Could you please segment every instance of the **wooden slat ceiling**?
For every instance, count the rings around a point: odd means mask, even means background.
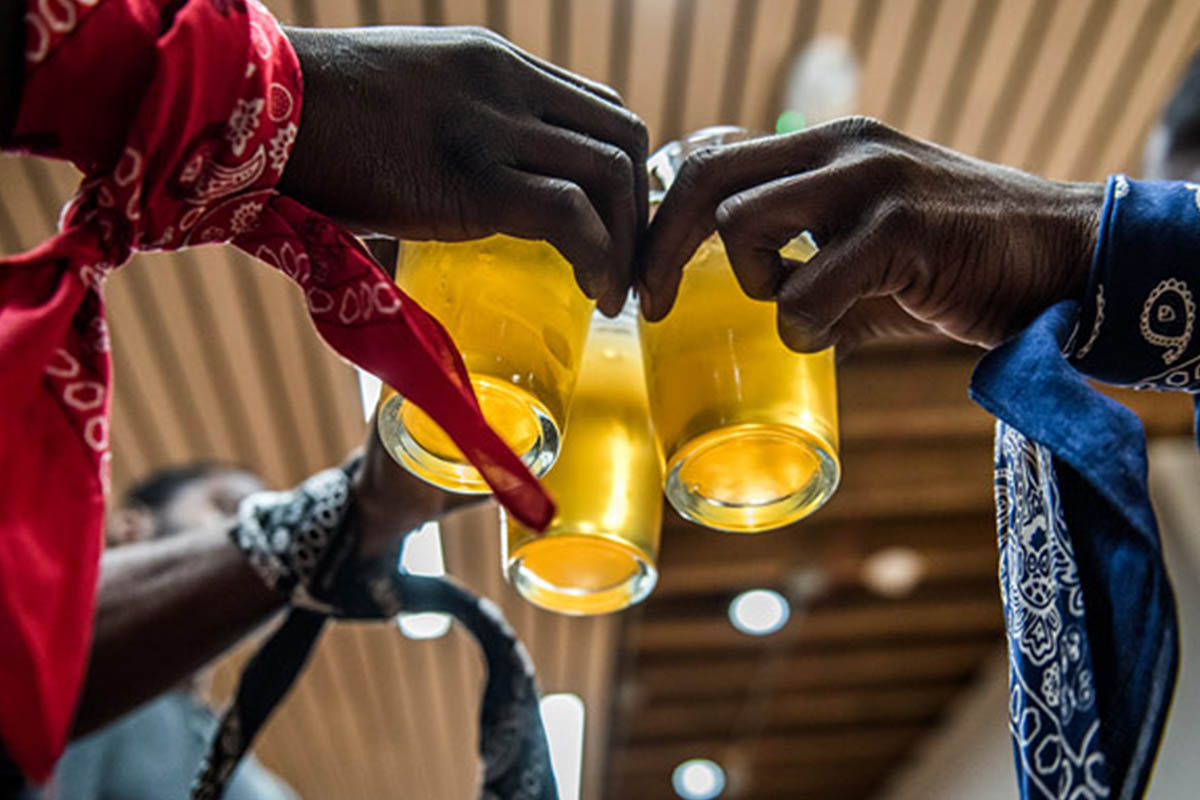
[[[583,798],[669,798],[672,767],[687,757],[716,757],[730,772],[726,798],[868,799],[1002,639],[995,575],[990,478],[991,421],[964,397],[975,352],[955,346],[888,346],[862,351],[839,371],[845,481],[826,510],[786,532],[734,538],[700,530],[670,515],[665,525],[661,585],[644,607],[603,620],[577,620],[536,612],[501,582],[495,515],[488,506],[460,512],[443,526],[448,568],[473,588],[499,600],[531,647],[545,690],[579,692],[588,706]],[[526,49],[616,86],[659,143],[710,123],[772,128],[790,58],[818,36],[837,36],[849,43],[861,66],[857,110],[967,152],[1062,179],[1097,180],[1112,171],[1137,172],[1142,141],[1182,65],[1200,42],[1200,4],[1186,0],[344,0],[276,0],[269,5],[286,21],[301,25],[481,24],[506,34]],[[159,466],[197,457],[246,463],[281,487],[339,459],[364,436],[354,375],[316,340],[294,289],[279,276],[227,248],[203,248],[180,254],[139,257],[108,283],[116,385],[113,407],[116,489]],[[259,753],[307,798],[470,798],[480,664],[471,644],[457,631],[437,641],[410,642],[389,625],[339,627],[326,636],[308,672],[261,740]],[[0,249],[16,253],[47,235],[76,179],[69,168],[28,159],[0,158]],[[772,586],[793,598],[793,618],[780,634],[756,640],[735,632],[725,620],[726,604],[738,590]],[[858,577],[865,557],[899,545],[923,558],[925,577],[912,595],[892,600],[867,591]],[[1191,414],[1182,398],[1123,394],[1156,434],[1186,432]],[[218,685],[226,689],[245,648],[219,670]]]

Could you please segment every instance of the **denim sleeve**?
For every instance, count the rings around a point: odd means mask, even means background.
[[[1196,336],[1197,312],[1195,293],[1200,285],[1200,184],[1180,182],[1131,180],[1120,174],[1109,178],[1099,234],[1078,325],[1064,352],[1074,367],[1091,378],[1135,388],[1200,392],[1200,337]]]

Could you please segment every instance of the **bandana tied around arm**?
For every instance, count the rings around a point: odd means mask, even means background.
[[[394,624],[397,614],[430,612],[450,614],[478,644],[488,670],[479,715],[478,749],[482,770],[477,800],[557,800],[558,794],[531,658],[496,605],[447,579],[413,575],[400,567],[404,541],[398,536],[382,555],[361,556],[357,512],[349,485],[362,460],[355,458],[341,468],[327,469],[290,491],[257,493],[242,500],[230,536],[267,587],[289,600],[291,611],[246,665],[234,697],[223,716],[192,790],[192,800],[218,800],[254,739],[299,676],[328,618]]]
[[[104,278],[139,250],[166,250],[229,240],[300,284],[317,330],[336,351],[395,387],[432,415],[486,478],[502,503],[521,519],[541,529],[553,513],[551,501],[520,461],[484,423],[460,357],[442,327],[395,287],[350,234],[326,218],[277,193],[273,188],[284,171],[300,118],[301,76],[296,56],[269,12],[253,0],[60,0],[27,4],[23,100],[10,145],[29,153],[71,160],[86,176],[64,212],[57,235],[28,252],[0,262],[0,591],[0,740],[30,780],[46,780],[67,738],[90,644],[108,468],[109,343],[101,295]]]

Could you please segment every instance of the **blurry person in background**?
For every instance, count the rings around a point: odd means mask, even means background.
[[[1200,63],[1193,61],[1147,146],[1143,181],[1115,173],[1105,183],[1056,181],[913,138],[876,120],[854,116],[795,133],[703,150],[686,160],[650,226],[639,272],[642,310],[651,321],[666,316],[676,299],[684,265],[708,235],[720,234],[743,292],[776,305],[778,334],[790,349],[808,353],[898,335],[937,334],[987,349],[971,380],[972,398],[996,418],[995,477],[1000,586],[1008,630],[1011,730],[1021,800],[1048,800],[1052,797],[1143,797],[1174,691],[1179,653],[1175,606],[1148,493],[1145,430],[1135,414],[1091,386],[1084,378],[1141,389],[1184,391],[1200,402],[1200,343],[1195,296],[1200,290],[1200,183],[1200,89]],[[804,230],[813,235],[821,250],[805,263],[780,256],[780,248]],[[1029,619],[1055,621],[1031,637]],[[1081,753],[1080,762],[1044,756],[1049,753]]]
[[[217,719],[203,698],[210,675],[204,670],[185,678],[174,688],[126,716],[74,742],[62,757],[50,784],[41,791],[41,800],[147,800],[186,797],[217,726]],[[203,462],[157,471],[125,493],[121,506],[111,514],[106,534],[108,563],[171,547],[170,538],[230,520],[242,499],[264,488],[262,480],[247,470],[219,463]],[[259,764],[252,755],[245,758],[230,780],[225,800],[296,800],[297,796],[289,787]]]

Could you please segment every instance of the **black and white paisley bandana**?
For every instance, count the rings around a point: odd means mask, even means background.
[[[192,792],[192,800],[219,800],[232,773],[268,717],[294,684],[329,616],[352,620],[391,620],[400,612],[439,612],[451,615],[471,633],[483,651],[488,673],[482,704],[479,747],[484,769],[479,800],[556,800],[557,795],[530,657],[497,606],[448,580],[402,573],[398,567],[402,541],[397,541],[389,551],[370,559],[360,559],[350,481],[360,462],[355,461],[342,468],[318,473],[290,492],[263,492],[243,500],[231,537],[266,584],[287,597],[293,605],[284,621],[246,666],[232,704],[224,714]]]

